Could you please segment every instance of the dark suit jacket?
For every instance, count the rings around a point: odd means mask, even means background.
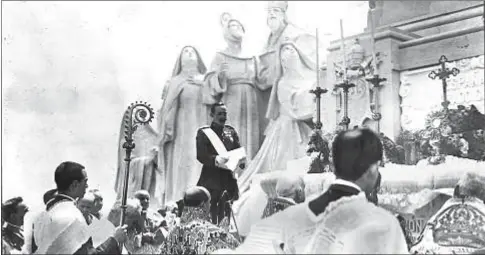
[[[238,194],[237,182],[231,171],[215,166],[215,159],[218,154],[209,139],[205,134],[203,130],[210,127],[219,137],[228,151],[235,149],[240,148],[239,138],[235,129],[229,125],[225,125],[223,128],[212,122],[211,127],[207,126],[202,127],[198,130],[196,139],[197,149],[197,160],[204,165],[197,185],[202,186],[208,189],[217,190],[221,191],[226,190],[234,195]]]
[[[309,206],[312,211],[316,216],[324,212],[327,207],[331,202],[339,200],[341,198],[354,195],[358,195],[359,191],[353,187],[348,186],[339,184],[332,184],[327,191],[317,198],[309,202]]]

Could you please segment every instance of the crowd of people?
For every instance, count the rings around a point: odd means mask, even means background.
[[[54,178],[57,188],[46,192],[44,196],[45,211],[37,212],[31,225],[24,225],[24,217],[30,210],[21,197],[12,198],[2,203],[2,254],[124,254],[128,253],[162,254],[253,253],[365,253],[409,254],[410,242],[404,223],[404,219],[378,206],[377,193],[380,183],[379,166],[383,156],[383,147],[380,138],[372,130],[359,128],[338,133],[332,144],[332,156],[336,178],[327,190],[318,196],[310,198],[305,197],[305,183],[300,176],[289,175],[265,179],[261,185],[269,199],[261,220],[252,226],[248,236],[239,236],[231,222],[231,201],[238,197],[221,198],[229,187],[214,189],[206,188],[206,183],[187,189],[182,199],[163,208],[150,208],[150,194],[145,190],[138,190],[123,208],[118,200],[107,215],[102,215],[103,197],[99,190],[88,190],[88,175],[86,169],[79,163],[67,161],[62,163],[55,169]],[[214,113],[220,113],[220,122],[213,125],[224,125],[225,111],[224,105],[219,104],[214,106]],[[217,173],[217,165],[225,160],[215,156],[211,170]],[[124,208],[126,217],[122,226],[121,215]]]
[[[202,187],[206,184],[188,189],[184,194],[184,199],[159,210],[150,208],[150,194],[144,190],[138,191],[126,206],[126,219],[123,226],[120,226],[121,205],[117,202],[108,216],[100,214],[103,204],[103,197],[98,190],[88,190],[88,175],[84,166],[75,162],[63,162],[55,169],[54,178],[57,188],[46,192],[44,196],[45,210],[36,215],[32,225],[24,226],[24,216],[29,210],[20,197],[7,200],[2,206],[2,215],[3,229],[2,248],[4,254],[22,253],[75,254],[121,254],[124,249],[147,252],[143,247],[149,247],[151,252],[179,253],[190,247],[196,252],[228,248],[235,249],[239,244],[239,240],[230,233],[230,213],[225,212],[231,206],[223,207],[218,205],[221,195],[219,190],[215,191]],[[369,252],[407,252],[407,246],[399,224],[395,218],[383,209],[372,205],[377,202],[373,195],[379,180],[378,163],[382,156],[382,145],[379,139],[372,131],[365,129],[342,132],[336,139],[332,148],[337,180],[322,196],[305,204],[304,185],[302,178],[294,178],[290,176],[276,180],[274,199],[270,200],[265,211],[264,220],[256,225],[248,236],[248,244],[241,246],[235,250],[242,253],[251,243],[259,225],[271,224],[275,219],[292,215],[298,210],[307,210],[317,217],[328,214],[324,212],[331,202],[347,197],[351,197],[364,191],[366,199],[362,201],[355,196],[356,202],[360,208],[368,208],[371,213],[361,215],[362,210],[353,210],[349,207],[346,215],[359,221],[352,220],[355,229],[360,229],[358,225],[374,220],[376,214],[380,215],[380,221],[396,228],[386,228],[379,236],[394,238],[382,242],[396,245],[392,246],[373,247]],[[195,235],[193,229],[204,225],[216,228],[209,237],[214,245],[219,241],[223,242],[208,250],[207,241]],[[106,220],[112,223],[112,229],[106,228],[104,238],[99,232]],[[284,228],[293,221],[278,221],[277,228]],[[305,224],[298,222],[298,228],[316,226],[309,221]],[[224,105],[217,105],[215,112],[224,112]],[[225,118],[225,114],[220,114],[220,120]],[[359,247],[360,252],[365,251],[365,247]],[[23,234],[22,228],[26,229],[26,235]],[[325,251],[334,251],[327,247]]]
[[[46,192],[44,196],[45,209],[40,212],[36,212],[32,223],[24,226],[24,219],[29,209],[20,196],[5,201],[2,205],[2,254],[109,254],[144,253],[157,254],[176,253],[190,249],[195,250],[203,246],[197,236],[197,232],[192,229],[197,226],[205,230],[209,229],[209,239],[214,241],[210,244],[205,243],[204,250],[213,250],[230,247],[234,248],[239,244],[237,239],[229,235],[222,228],[229,229],[228,220],[218,226],[212,224],[209,209],[211,198],[209,191],[202,187],[194,187],[185,191],[183,199],[174,204],[170,204],[161,209],[150,209],[150,194],[144,190],[137,191],[134,196],[127,200],[124,223],[121,227],[121,214],[123,207],[119,200],[115,203],[107,216],[100,213],[103,206],[103,196],[99,190],[88,190],[88,178],[86,169],[79,163],[67,161],[60,164],[55,171],[54,177],[57,188]],[[187,236],[187,233],[181,233],[181,229],[194,235],[194,243],[187,244],[178,240],[182,236]]]

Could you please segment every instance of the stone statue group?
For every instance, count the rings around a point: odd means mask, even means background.
[[[270,171],[285,170],[287,162],[304,156],[311,130],[310,124],[315,112],[314,96],[308,92],[316,85],[316,65],[314,61],[317,49],[316,37],[290,23],[287,18],[288,1],[270,1],[267,7],[267,24],[271,31],[262,54],[257,55],[245,53],[242,43],[245,36],[245,28],[243,23],[229,13],[222,13],[220,20],[223,37],[227,44],[226,49],[216,52],[208,69],[195,46],[184,46],[175,63],[171,79],[167,81],[162,93],[162,106],[158,113],[157,131],[148,125],[140,127],[135,133],[135,148],[131,165],[128,196],[141,189],[147,190],[152,196],[151,202],[158,208],[170,202],[181,200],[185,190],[197,184],[202,165],[196,160],[196,142],[195,137],[199,128],[210,123],[210,105],[222,101],[227,107],[228,124],[235,128],[239,135],[241,145],[245,148],[247,156],[247,168],[239,174],[238,184],[241,191],[246,190],[254,174]],[[123,125],[120,134],[118,170],[115,188],[121,198],[125,168],[123,142]]]

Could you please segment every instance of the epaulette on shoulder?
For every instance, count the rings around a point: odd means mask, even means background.
[[[230,125],[226,124],[225,123],[225,128],[229,128],[235,130],[235,128]]]
[[[198,130],[207,129],[205,128],[210,128],[210,126],[209,125],[206,125],[199,127]]]

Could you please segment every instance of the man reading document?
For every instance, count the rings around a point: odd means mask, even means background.
[[[211,106],[210,115],[212,119],[211,125],[199,128],[196,139],[197,153],[197,160],[204,165],[197,186],[203,186],[210,192],[211,198],[211,216],[213,224],[218,224],[225,216],[230,217],[231,210],[227,203],[239,198],[239,192],[235,175],[236,170],[245,168],[245,162],[246,156],[244,148],[241,147],[237,132],[232,126],[225,124],[227,120],[227,111],[226,106],[220,102]]]

